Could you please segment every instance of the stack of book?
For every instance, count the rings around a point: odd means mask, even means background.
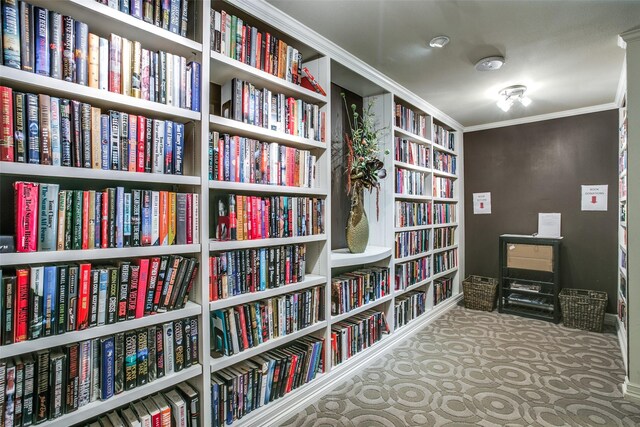
[[[403,290],[410,286],[425,280],[431,275],[431,262],[430,257],[426,257],[395,265],[395,290]]]
[[[189,13],[189,0],[171,0],[167,1],[139,0],[122,1],[114,0],[95,0],[103,4],[151,24],[176,34],[180,34],[183,38],[187,36]]]
[[[219,355],[229,356],[260,345],[274,338],[286,336],[315,324],[323,319],[323,290],[320,286],[268,299],[215,311],[211,314],[212,344],[212,350]]]
[[[184,308],[197,276],[198,266],[197,259],[175,255],[150,258],[143,258],[103,265],[92,265],[88,263],[19,267],[13,271],[4,269],[1,280],[0,297],[4,302],[0,310],[3,319],[0,344],[5,345],[140,318],[160,312]]]
[[[220,427],[229,425],[259,408],[272,402],[316,378],[318,374],[324,371],[324,340],[311,337],[303,337],[292,344],[269,351],[233,366],[216,372],[211,375],[211,393],[212,427]]]
[[[427,229],[420,230],[401,232],[395,234],[395,258],[402,258],[426,252],[429,250],[429,238],[431,230]]]
[[[15,201],[15,232],[17,252],[91,249],[96,248],[115,248],[199,243],[198,194],[143,190],[125,191],[124,187],[108,188],[102,191],[86,190],[60,190],[58,184],[50,184],[18,181],[14,183]]]
[[[335,366],[347,360],[354,355],[368,348],[382,339],[384,335],[389,333],[389,329],[384,312],[367,310],[346,320],[333,325],[331,333],[332,365]]]
[[[395,227],[407,227],[427,225],[431,224],[431,203],[427,202],[419,202],[395,201]]]
[[[364,270],[360,270],[340,275],[332,278],[331,291],[331,314],[336,315],[347,313],[354,309],[365,305],[390,294],[390,273],[388,268],[371,268]]]
[[[458,262],[457,249],[453,249],[445,251],[434,254],[434,273],[437,274],[451,269],[458,266]]]
[[[433,203],[433,212],[434,224],[448,224],[456,222],[456,205],[449,203]]]
[[[395,137],[395,160],[398,161],[426,168],[429,168],[429,149],[426,145],[418,143],[398,137]]]
[[[284,146],[277,143],[260,142],[254,139],[211,132],[209,136],[209,179],[221,181],[277,185],[312,188],[316,186],[316,156],[309,151]]]
[[[21,425],[36,424],[61,417],[97,400],[107,400],[115,395],[149,383],[198,363],[198,336],[197,317],[189,319],[181,319],[163,324],[70,344],[60,348],[47,349],[13,359],[0,361],[0,378],[5,379],[3,386],[4,406],[3,421],[21,419]]]
[[[428,124],[428,117],[424,114],[415,112],[411,109],[399,103],[394,102],[394,109],[395,113],[394,120],[394,125],[404,130],[425,138],[427,138]]]
[[[449,130],[439,125],[434,123],[432,128],[433,136],[433,143],[437,145],[441,146],[450,150],[455,150],[455,132]]]
[[[3,1],[3,65],[99,89],[200,112],[200,64],[195,61],[187,62],[186,58],[163,51],[155,52],[142,48],[140,42],[132,41],[112,33],[108,39],[89,32],[87,24],[56,12],[15,0]],[[176,12],[168,25],[175,28],[175,24],[179,24],[179,16]]]
[[[553,312],[554,306],[549,298],[544,296],[525,295],[516,293],[512,293],[507,296],[507,301],[509,304],[533,309],[546,311]]]
[[[306,245],[293,245],[277,246],[222,252],[209,257],[209,284],[210,302],[238,295],[257,292],[280,287],[290,284],[304,281],[306,268]]]
[[[159,426],[194,427],[199,425],[200,409],[200,396],[196,389],[186,383],[179,383],[176,387],[131,403],[129,405],[101,416],[94,421],[87,424],[88,427],[118,426]]]
[[[434,300],[433,302],[434,306],[452,296],[452,292],[453,286],[453,278],[441,278],[435,280],[433,284],[433,296]]]
[[[80,101],[52,97],[48,95],[17,92],[8,87],[0,86],[0,103],[3,113],[0,125],[0,160],[46,165],[140,172],[184,175],[185,125],[168,120],[158,120],[132,114],[110,110],[103,115],[101,109]]]
[[[395,180],[396,186],[395,190],[397,194],[416,195],[426,196],[427,188],[426,182],[429,175],[425,173],[407,169],[400,168],[396,168],[396,176]]]
[[[452,174],[456,174],[457,166],[457,156],[435,150],[434,153],[434,169],[444,172]]]
[[[438,249],[447,247],[455,244],[455,227],[442,227],[434,229],[434,249]]]
[[[275,131],[316,141],[325,141],[325,112],[320,110],[320,106],[280,94],[274,94],[270,90],[255,87],[252,83],[234,78],[222,86],[221,95],[222,116],[226,118]]]
[[[433,182],[433,197],[448,198],[454,198],[454,183],[453,179],[442,177],[434,177]]]
[[[426,312],[426,293],[424,292],[414,291],[400,297],[395,304],[395,326],[398,328],[403,326]]]
[[[214,197],[213,205],[213,219],[215,239],[223,241],[228,240],[246,240],[293,237],[324,234],[324,207],[325,201],[321,199],[305,197],[275,196],[268,197],[248,196],[230,194]]]

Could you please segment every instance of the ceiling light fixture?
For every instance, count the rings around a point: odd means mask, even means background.
[[[497,103],[497,106],[506,112],[511,108],[516,101],[518,101],[525,107],[529,106],[532,102],[530,98],[525,95],[527,87],[522,85],[515,85],[503,89],[499,92],[500,98]]]
[[[440,35],[440,36],[435,37],[429,42],[430,47],[435,48],[442,48],[446,46],[449,42],[450,41],[449,37],[448,37],[444,35]]]
[[[479,60],[475,65],[475,69],[478,71],[494,71],[500,69],[505,63],[505,58],[501,56],[492,56],[490,57],[486,57]]]

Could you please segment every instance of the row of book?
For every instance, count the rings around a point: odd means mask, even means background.
[[[184,171],[185,124],[152,119],[146,117],[111,110],[102,115],[101,109],[75,100],[62,99],[43,94],[15,92],[10,88],[0,86],[0,102],[3,113],[0,123],[0,160],[58,166],[159,173],[182,175]]]
[[[321,286],[263,300],[214,311],[211,316],[212,336],[212,351],[217,355],[229,356],[260,345],[272,339],[285,336],[308,327],[323,320],[323,290]]]
[[[408,227],[430,225],[432,216],[431,209],[431,202],[425,202],[395,201],[394,207],[395,211],[395,227]]]
[[[398,264],[395,267],[395,290],[403,290],[427,279],[431,276],[431,260],[429,256]]]
[[[395,313],[395,327],[400,328],[426,312],[426,293],[421,291],[412,291],[405,295],[403,295],[396,301],[394,315]]]
[[[345,273],[332,278],[331,289],[331,314],[335,316],[345,313],[379,299],[390,294],[390,273],[389,268],[377,267]]]
[[[432,135],[433,143],[451,150],[455,151],[455,132],[447,129],[439,125],[434,123],[432,129]]]
[[[413,170],[396,167],[395,188],[396,194],[417,195],[428,196],[427,178],[430,177],[428,173],[421,172]]]
[[[189,13],[189,0],[166,0],[162,1],[146,0],[95,0],[100,3],[104,4],[114,9],[176,34],[187,37]]]
[[[344,321],[338,323],[332,326],[331,336],[332,361],[334,366],[339,364],[383,339],[383,336],[389,333],[389,327],[384,313],[379,311],[371,310],[367,310]]]
[[[221,427],[232,424],[255,410],[276,400],[316,378],[318,374],[324,371],[324,340],[306,336],[293,343],[264,353],[225,369],[216,372],[211,375],[211,405],[212,417],[211,426],[216,427]]]
[[[454,182],[452,178],[439,177],[435,176],[433,180],[433,196],[443,198],[454,198]]]
[[[193,61],[187,62],[186,58],[163,51],[154,52],[143,48],[139,42],[132,41],[112,33],[108,39],[89,32],[87,24],[41,7],[36,7],[22,1],[8,0],[3,3],[3,62],[6,66],[99,89],[200,112],[200,63]]]
[[[628,159],[627,156],[627,150],[624,150],[619,156],[619,173],[621,174],[625,171],[627,170]]]
[[[281,287],[290,284],[305,281],[306,263],[306,246],[302,244],[292,245],[274,246],[217,253],[209,258],[209,300],[214,301],[248,293],[253,293]]]
[[[0,299],[3,303],[0,309],[3,321],[1,346],[124,321],[184,307],[197,276],[198,264],[196,259],[172,255],[152,258],[141,258],[130,261],[119,261],[113,264],[93,265],[89,263],[18,267],[13,271],[2,270]]]
[[[250,25],[241,18],[233,14],[211,9],[211,50],[295,84],[300,84],[303,76],[302,65],[303,60],[301,52],[281,39],[267,31],[261,31],[256,27]]]
[[[50,184],[18,181],[14,183],[16,252],[22,252],[133,247],[199,243],[199,198],[197,193],[177,193],[164,191],[136,190],[126,193],[124,187],[108,188],[102,191],[86,190],[60,190],[59,184]]]
[[[442,278],[434,280],[433,285],[433,305],[436,306],[436,305],[452,296],[453,284],[453,279],[449,277],[447,278]]]
[[[458,263],[458,253],[457,249],[446,250],[448,251],[439,252],[434,254],[434,275],[451,269],[457,267]]]
[[[275,131],[316,141],[325,141],[325,112],[320,110],[320,106],[281,94],[273,93],[268,88],[261,89],[250,83],[237,78],[233,78],[221,87],[221,105],[222,117]]]
[[[263,197],[228,194],[214,197],[214,204],[213,221],[216,239],[221,241],[232,240],[253,240],[257,239],[295,237],[320,234],[324,233],[324,209],[325,203],[323,199],[304,197],[278,196]]]
[[[187,319],[181,319],[164,324],[73,343],[59,348],[47,349],[0,362],[0,385],[4,382],[7,388],[13,386],[10,395],[3,388],[5,426],[10,419],[15,426],[16,416],[22,425],[29,425],[59,418],[95,401],[103,401],[123,392],[149,383],[198,363],[198,336],[197,317]]]
[[[395,233],[395,258],[402,258],[415,255],[429,251],[429,239],[431,230],[427,229],[421,229],[423,230],[418,230]]]
[[[457,156],[448,153],[435,150],[434,152],[433,165],[434,169],[444,172],[456,174],[457,168]]]
[[[93,421],[83,424],[89,427],[139,427],[156,426],[197,427],[200,422],[200,396],[196,389],[184,382],[177,384],[174,388],[151,395],[141,400],[129,403],[129,405],[102,415]]]
[[[455,223],[457,218],[456,213],[456,205],[451,203],[433,203],[433,224],[446,224]]]
[[[530,295],[526,295],[514,293],[510,293],[509,295],[505,297],[505,305],[511,305],[521,307],[529,308],[537,310],[541,310],[549,312],[553,312],[554,308],[554,305],[551,298],[546,296]]]
[[[454,245],[455,243],[455,227],[442,227],[434,229],[434,249],[438,249]]]
[[[395,160],[398,161],[426,168],[429,168],[429,149],[426,145],[402,138],[396,136],[394,147]]]
[[[316,157],[308,150],[302,150],[271,142],[262,142],[254,139],[226,134],[220,134],[214,131],[209,134],[209,179],[221,181],[277,185],[312,188],[317,186],[316,171]]]
[[[401,104],[394,101],[394,125],[404,130],[425,138],[428,138],[429,117],[425,114],[416,112],[409,108]]]

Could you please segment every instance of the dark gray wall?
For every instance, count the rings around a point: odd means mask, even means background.
[[[617,278],[617,142],[618,110],[602,112],[469,133],[464,134],[465,218],[465,253],[466,273],[494,277],[498,276],[498,235],[505,233],[531,234],[537,231],[538,212],[560,212],[562,216],[561,280],[563,287],[607,291],[609,296],[608,312],[616,312]],[[581,212],[581,185],[608,184],[608,212]],[[472,195],[477,192],[492,192],[492,215],[473,215]]]

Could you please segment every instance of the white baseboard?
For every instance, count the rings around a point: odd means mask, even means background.
[[[628,377],[626,377],[622,388],[623,390],[623,394],[626,399],[635,403],[640,404],[640,385],[631,383]]]
[[[403,340],[432,322],[454,307],[462,298],[464,294],[460,293],[438,305],[429,312],[396,331],[383,341],[379,347],[372,351],[366,351],[353,357],[335,368],[330,372],[322,375],[311,383],[306,384],[279,401],[274,402],[255,412],[255,416],[249,415],[241,420],[241,426],[278,426],[313,402],[318,400],[340,382],[348,377],[352,376],[379,356],[381,351],[388,351]]]
[[[626,332],[620,321],[616,315],[616,323],[617,335],[621,353],[623,360],[625,368],[625,372],[629,371],[628,370],[628,356],[627,339]]]

